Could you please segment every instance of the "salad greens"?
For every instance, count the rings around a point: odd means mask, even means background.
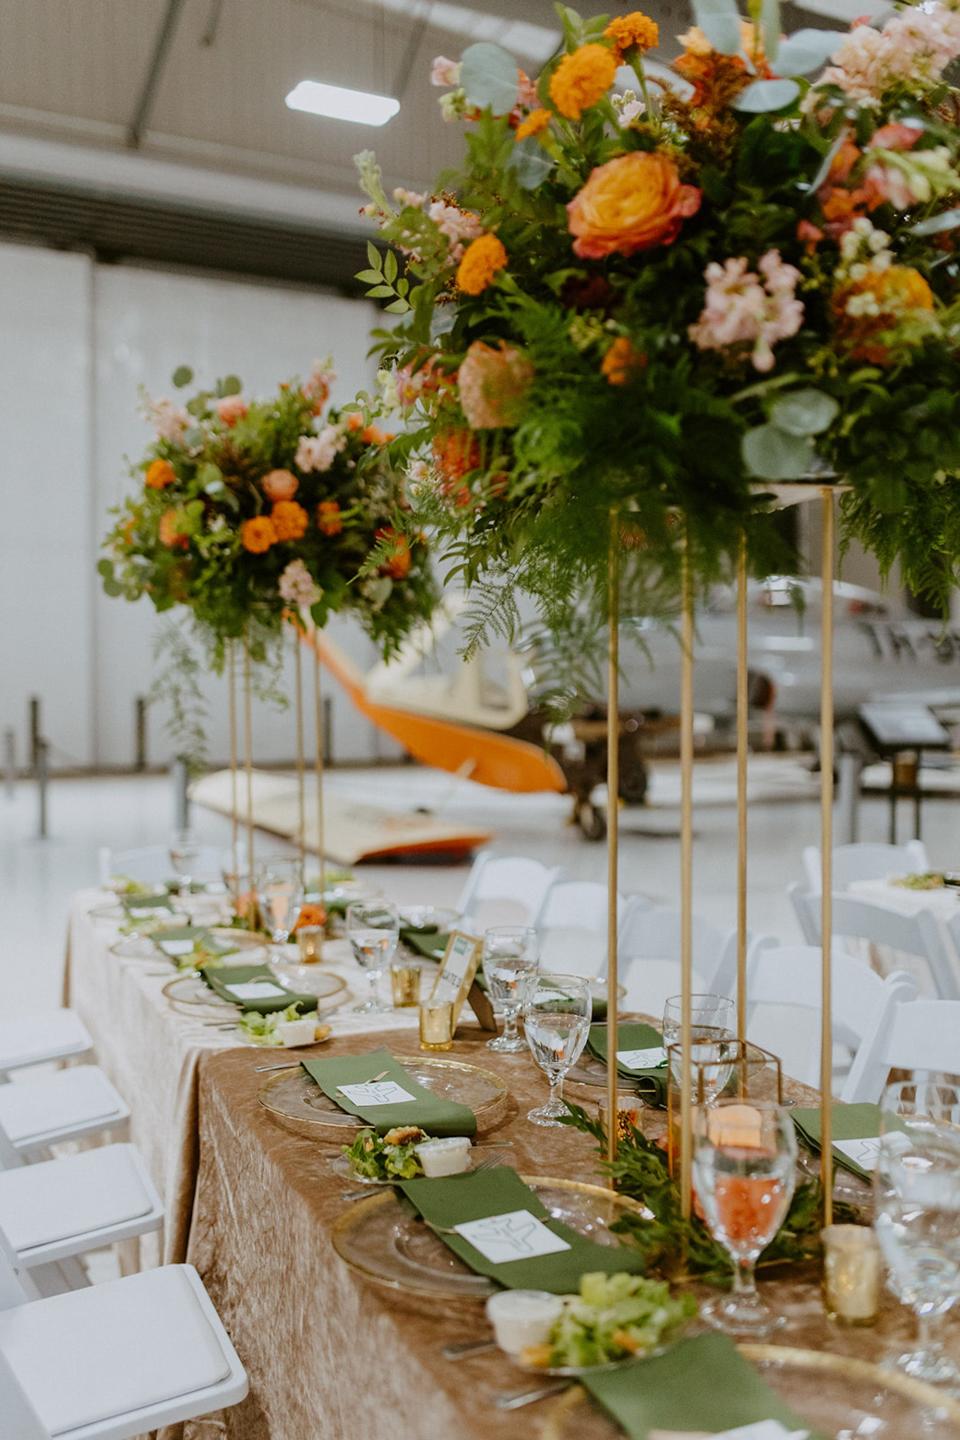
[[[527,1364],[546,1367],[591,1367],[643,1355],[675,1338],[697,1311],[697,1302],[689,1292],[672,1297],[667,1283],[625,1273],[608,1274],[601,1272],[582,1275],[579,1295],[568,1297],[546,1343],[526,1348],[521,1355]]]
[[[255,1044],[266,1047],[279,1047],[283,1045],[282,1039],[277,1032],[277,1027],[283,1022],[301,1019],[319,1019],[315,1011],[301,1015],[298,1004],[294,1003],[283,1010],[265,1014],[251,1010],[243,1011],[236,1023],[239,1030]]]
[[[359,1177],[369,1180],[387,1181],[399,1179],[412,1179],[424,1172],[414,1147],[428,1138],[427,1133],[417,1126],[403,1126],[394,1128],[381,1137],[372,1129],[362,1129],[351,1145],[342,1148],[354,1171]]]
[[[925,891],[939,889],[944,887],[944,876],[942,872],[916,872],[892,878],[891,883],[901,888],[918,891]]]

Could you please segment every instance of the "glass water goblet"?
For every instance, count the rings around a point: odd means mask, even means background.
[[[177,895],[181,906],[185,906],[195,875],[196,863],[200,856],[201,846],[196,833],[189,829],[179,829],[173,833],[169,846],[169,859],[178,879]]]
[[[788,1110],[769,1101],[745,1102],[735,1098],[721,1098],[697,1109],[694,1134],[693,1185],[709,1230],[729,1254],[734,1264],[733,1292],[710,1299],[700,1309],[707,1322],[733,1335],[759,1338],[785,1322],[771,1311],[756,1290],[755,1269],[758,1258],[777,1233],[789,1209],[794,1189],[797,1143]]]
[[[550,1094],[547,1103],[530,1111],[527,1117],[534,1124],[551,1127],[559,1125],[568,1112],[563,1100],[563,1083],[566,1073],[578,1060],[587,1042],[592,1015],[592,997],[588,980],[577,976],[539,974],[523,1006],[526,1042],[537,1064],[546,1074],[550,1084]]]
[[[531,927],[495,927],[485,930],[483,946],[482,968],[494,1014],[504,1022],[503,1033],[487,1041],[487,1048],[500,1053],[512,1053],[524,1051],[525,1042],[518,1032],[518,1018],[537,975],[539,959],[538,933]]]
[[[933,1333],[933,1326],[960,1298],[960,1092],[953,1084],[928,1081],[899,1082],[887,1087],[881,1100],[880,1139],[873,1175],[874,1199],[874,1227],[887,1271],[889,1290],[914,1311],[917,1321],[917,1347],[893,1357],[893,1363],[912,1377],[926,1382],[957,1385],[960,1372]]]
[[[695,1073],[698,1063],[707,1066],[703,1082],[711,1092],[706,1098],[708,1102],[723,1093],[733,1074],[733,1065],[726,1067],[719,1063],[727,1058],[727,1043],[735,1039],[735,1006],[731,999],[720,995],[705,993],[694,993],[691,998],[691,1072]],[[663,1042],[669,1053],[673,1082],[678,1087],[682,1082],[682,997],[676,996],[666,1000],[663,1021]]]
[[[372,899],[351,904],[347,908],[346,929],[357,963],[365,969],[370,987],[369,1000],[354,1007],[354,1013],[387,1013],[391,1007],[382,1003],[379,997],[379,985],[384,972],[391,962],[398,943],[400,926],[398,909],[394,904],[380,899]]]
[[[294,929],[303,901],[303,874],[301,860],[291,858],[277,858],[263,862],[257,872],[257,895],[264,926],[269,933],[272,944],[270,962],[275,965],[285,962],[284,947]]]

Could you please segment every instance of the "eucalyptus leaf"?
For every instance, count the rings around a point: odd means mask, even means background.
[[[114,571],[113,562],[107,558],[103,558],[97,562],[97,570],[100,575],[105,578],[112,578]]]
[[[794,436],[772,424],[766,424],[754,428],[745,434],[742,441],[742,453],[744,461],[751,474],[767,480],[790,480],[803,478],[809,471],[813,457],[813,447],[809,439]]]
[[[763,113],[781,110],[793,102],[800,93],[800,88],[793,79],[757,80],[739,93],[732,103],[733,108],[746,113]]]
[[[781,38],[780,0],[761,0],[760,11],[760,31],[762,38],[764,55],[769,64],[773,65],[777,60],[780,52]],[[776,69],[778,73],[791,73],[783,71],[778,62]]]
[[[843,32],[804,28],[784,38],[781,44],[775,69],[780,76],[805,75],[824,66],[844,38]]]
[[[517,143],[512,152],[507,166],[516,173],[517,181],[523,189],[532,190],[538,187],[554,167],[554,161],[535,137],[531,136]]]
[[[793,436],[803,437],[822,433],[831,425],[839,412],[838,402],[825,392],[810,387],[794,391],[777,399],[771,407],[770,418],[773,425]]]
[[[191,383],[194,377],[194,373],[191,367],[184,365],[180,365],[174,371],[172,377],[172,383],[175,388],[182,388]]]
[[[741,18],[734,0],[693,0],[693,8],[696,22],[714,49],[723,55],[735,55],[741,50]]]
[[[919,222],[911,227],[908,232],[917,236],[927,236],[943,232],[960,226],[960,208],[953,208]]]
[[[221,397],[225,397],[239,395],[242,389],[242,382],[238,376],[231,374],[226,377],[219,383],[218,388]]]
[[[114,578],[104,578],[103,589],[105,594],[111,597],[118,597],[123,593],[121,585]]]
[[[461,83],[468,103],[483,109],[489,108],[495,115],[507,114],[516,105],[518,90],[518,67],[512,56],[501,47],[490,42],[479,42],[467,47],[462,56]]]

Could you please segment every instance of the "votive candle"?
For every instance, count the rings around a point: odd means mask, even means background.
[[[863,1326],[875,1324],[879,1308],[881,1261],[879,1246],[872,1227],[839,1224],[826,1227],[821,1233],[824,1252],[823,1277],[824,1306],[829,1317],[841,1324]]]
[[[453,1002],[443,1002],[427,1002],[420,1005],[420,1048],[426,1050],[450,1050],[453,1044]]]
[[[412,1007],[418,1005],[420,1000],[421,968],[417,962],[399,961],[391,965],[391,981],[393,1005],[398,1008]]]
[[[320,962],[322,958],[322,943],[324,936],[324,930],[322,926],[304,926],[297,929],[296,935],[299,952],[299,959],[301,964],[311,964]]]

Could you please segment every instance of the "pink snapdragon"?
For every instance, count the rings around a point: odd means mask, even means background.
[[[876,102],[885,91],[898,84],[928,89],[936,84],[946,66],[960,54],[960,12],[940,3],[926,8],[913,6],[894,16],[879,31],[867,24],[857,25],[840,43],[832,56],[834,64],[824,70],[819,83],[839,86],[851,99],[869,103]],[[817,108],[825,102],[814,90],[809,101]]]
[[[462,257],[466,244],[480,235],[483,229],[480,219],[474,214],[441,200],[434,200],[427,209],[427,214],[450,243],[450,258],[458,262]]]
[[[804,306],[794,293],[801,276],[797,269],[783,261],[778,251],[772,250],[765,253],[758,263],[759,274],[749,270],[745,257],[728,258],[722,265],[712,261],[704,271],[707,283],[704,308],[697,323],[689,327],[689,338],[702,350],[720,350],[735,346],[749,346],[751,361],[757,370],[765,373],[774,366],[773,344],[795,334],[803,322]]]
[[[177,406],[168,398],[147,401],[147,412],[158,438],[177,444],[182,441],[191,419],[185,409]]]
[[[278,591],[281,597],[287,604],[296,609],[304,608],[314,605],[321,597],[321,592],[302,559],[295,559],[286,566],[278,581]]]
[[[231,428],[247,414],[248,406],[246,401],[239,395],[229,395],[215,401],[214,408],[219,418],[224,425]]]
[[[301,388],[303,395],[307,398],[315,402],[315,409],[322,408],[328,399],[332,385],[336,379],[336,373],[333,367],[331,357],[321,360],[315,360],[308,375]]]
[[[343,426],[330,424],[324,427],[318,435],[305,435],[300,437],[295,457],[295,463],[300,470],[306,472],[324,472],[330,469],[337,454],[341,452],[346,444],[346,432]]]
[[[433,86],[445,88],[458,86],[460,84],[461,64],[442,55],[434,58],[432,64],[430,80]]]

